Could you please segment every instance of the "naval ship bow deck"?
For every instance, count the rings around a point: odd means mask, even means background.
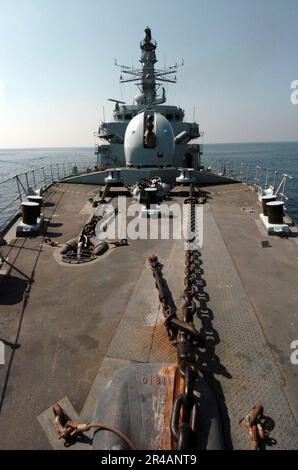
[[[112,249],[99,260],[79,266],[70,266],[57,262],[58,249],[45,243],[45,236],[56,242],[63,242],[77,235],[91,213],[91,206],[87,199],[96,193],[93,185],[55,184],[46,194],[44,212],[48,222],[44,235],[34,238],[15,238],[11,230],[9,244],[1,248],[1,253],[14,267],[2,264],[0,284],[1,294],[0,308],[1,338],[6,346],[6,364],[0,367],[1,387],[1,448],[6,449],[40,449],[61,448],[61,441],[55,440],[47,424],[38,418],[59,399],[65,396],[81,419],[90,419],[97,399],[113,371],[131,362],[176,362],[176,350],[169,342],[162,321],[157,294],[150,270],[144,261],[154,252],[164,265],[165,276],[177,307],[181,306],[181,294],[183,286],[184,245],[182,240],[135,240],[125,247]],[[274,422],[271,434],[273,449],[298,449],[297,421],[298,409],[296,396],[298,376],[290,362],[290,344],[297,330],[297,228],[292,226],[291,238],[268,237],[258,223],[256,195],[240,184],[205,188],[209,200],[204,206],[204,242],[200,258],[201,298],[205,300],[198,305],[196,326],[208,339],[208,352],[202,358],[201,368],[216,395],[222,418],[226,448],[249,449],[249,438],[237,423],[257,401],[263,404],[265,413]],[[184,201],[174,189],[171,195],[174,201]],[[84,448],[91,447],[89,442],[75,445]],[[241,209],[255,207],[256,213]]]

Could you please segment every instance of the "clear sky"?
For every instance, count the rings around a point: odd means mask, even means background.
[[[178,72],[178,84],[168,87],[169,104],[177,104],[186,109],[186,117],[192,118],[194,104],[196,108],[195,116],[205,133],[204,142],[234,142],[298,140],[298,106],[290,103],[290,83],[298,78],[298,0],[55,0],[0,0],[0,148],[13,148],[59,146],[93,146],[94,140],[93,133],[103,115],[103,105],[106,119],[111,117],[113,106],[106,99],[110,97],[131,100],[136,87],[119,85],[119,71],[114,65],[115,56],[121,64],[136,65],[139,58],[139,42],[144,36],[144,28],[149,25],[158,44],[157,54],[160,66],[169,65],[184,58],[185,64]]]

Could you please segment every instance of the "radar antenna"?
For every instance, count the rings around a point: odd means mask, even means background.
[[[180,66],[184,65],[183,59],[180,64],[177,63],[172,66],[161,69],[154,67],[157,61],[155,51],[157,47],[157,42],[152,38],[151,29],[147,26],[145,30],[145,38],[140,42],[141,54],[140,62],[142,66],[141,68],[130,67],[118,64],[115,59],[115,65],[119,66],[121,70],[120,83],[135,82],[142,94],[147,105],[164,103],[166,100],[165,91],[162,87],[162,96],[157,98],[157,92],[163,83],[177,83],[176,74]],[[123,77],[124,73],[126,76]]]

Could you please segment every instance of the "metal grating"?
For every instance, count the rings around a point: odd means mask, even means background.
[[[82,250],[82,251],[79,256],[76,250],[72,250],[62,256],[62,261],[69,264],[82,264],[86,263],[95,259],[97,257],[93,254],[93,250],[90,246],[90,248]]]

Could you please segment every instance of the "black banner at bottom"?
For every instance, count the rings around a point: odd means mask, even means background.
[[[78,451],[67,450],[63,451],[0,451],[0,459],[3,469],[5,464],[10,465],[14,463],[24,465],[37,463],[36,464],[45,466],[55,464],[64,464],[73,466],[90,464],[104,468],[115,466],[120,466],[124,468],[131,469],[143,468],[146,464],[148,468],[155,467],[161,467],[165,465],[186,465],[190,467],[196,468],[196,465],[218,463],[221,465],[228,464],[241,464],[241,466],[251,465],[255,463],[280,465],[292,458],[297,460],[297,451],[199,451],[195,452],[183,451],[90,451]]]

